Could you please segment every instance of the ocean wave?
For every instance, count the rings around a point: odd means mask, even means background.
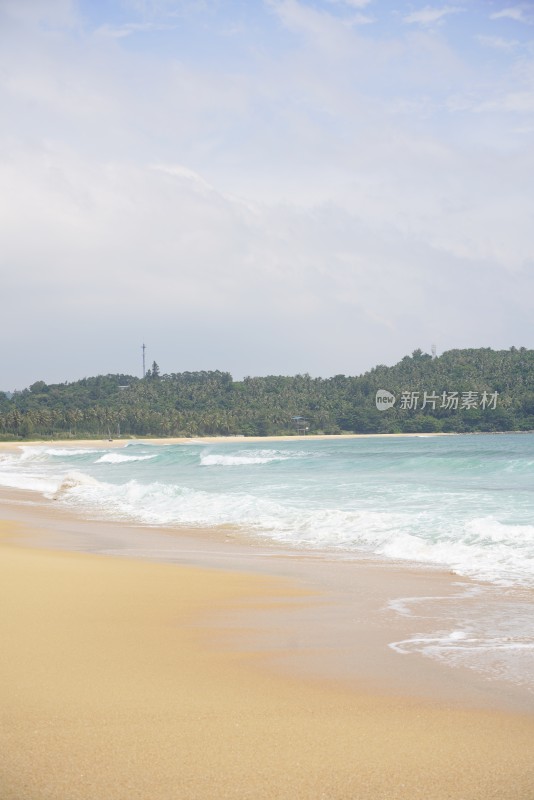
[[[440,567],[461,575],[501,584],[534,585],[534,532],[530,477],[517,471],[512,486],[503,488],[502,477],[510,454],[505,448],[501,455],[495,439],[488,440],[488,464],[484,464],[482,439],[477,438],[475,456],[461,438],[425,444],[425,454],[419,454],[420,442],[346,441],[300,445],[281,443],[268,447],[234,443],[216,446],[204,443],[162,447],[133,442],[116,450],[108,447],[27,446],[0,456],[0,484],[44,492],[91,515],[132,520],[153,525],[240,526],[250,533],[299,548],[344,551],[348,556],[366,555]],[[457,477],[457,461],[463,459],[471,464],[479,463],[478,478]],[[523,463],[530,464],[532,460],[527,438],[512,442],[524,449]],[[499,480],[488,478],[488,468],[501,470]],[[130,481],[120,483],[127,469]]]
[[[74,456],[83,456],[92,454],[100,452],[98,449],[90,448],[79,449],[75,448],[47,448],[45,451],[46,454],[54,457],[63,458],[68,458]]]
[[[532,585],[534,581],[534,526],[504,524],[494,519],[482,517],[460,523],[455,528],[437,532],[432,540],[412,532],[401,532],[377,548],[377,554],[390,558],[437,565],[452,569],[456,574],[505,586],[518,585]]]
[[[158,482],[144,483],[134,479],[122,484],[106,483],[83,473],[72,471],[61,477],[52,493],[54,499],[80,507],[92,513],[154,525],[213,526],[231,523],[261,537],[300,547],[370,554],[391,559],[443,567],[461,575],[506,586],[534,584],[534,526],[505,524],[493,518],[477,518],[466,521],[441,520],[439,529],[428,530],[426,518],[421,519],[410,511],[363,509],[315,508],[245,491],[214,491]],[[34,485],[35,478],[27,476],[15,484],[21,488]],[[49,481],[40,484],[49,488]]]
[[[17,461],[24,463],[34,461],[45,461],[49,459],[47,452],[49,448],[42,446],[20,446],[20,452],[17,456]]]
[[[243,493],[224,494],[191,489],[182,486],[159,483],[144,484],[135,480],[119,485],[94,481],[82,481],[66,487],[62,498],[64,502],[76,505],[98,514],[123,519],[128,519],[152,525],[174,525],[214,526],[228,523],[253,527],[261,517],[271,516],[273,521],[279,516],[281,510],[275,502],[260,501],[254,496]]]
[[[48,494],[51,499],[60,500],[74,490],[85,487],[98,487],[102,485],[95,479],[85,473],[77,472],[73,472],[64,476],[53,492]]]
[[[72,457],[90,455],[101,451],[95,448],[78,448],[72,447],[58,448],[46,446],[20,445],[20,451],[16,457],[18,462],[22,463],[50,461],[50,457],[55,458],[68,459]]]
[[[11,472],[2,470],[0,473],[0,486],[7,488],[18,489],[37,492],[44,494],[55,490],[57,483],[53,478],[47,478],[46,476],[29,473]]]
[[[278,461],[283,461],[288,460],[288,456],[280,454],[272,454],[268,452],[261,454],[254,455],[250,454],[244,455],[200,455],[200,464],[203,466],[243,466],[265,464]]]
[[[115,452],[111,452],[105,454],[95,461],[96,464],[102,463],[111,464],[118,464],[130,462],[135,462],[151,460],[157,457],[157,454],[145,455],[127,455]]]

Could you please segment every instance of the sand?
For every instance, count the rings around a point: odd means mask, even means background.
[[[167,445],[184,444],[189,445],[198,441],[207,444],[214,444],[231,441],[258,442],[266,443],[276,441],[336,440],[347,439],[390,438],[421,438],[459,436],[453,432],[437,432],[421,433],[390,433],[356,434],[351,433],[335,434],[282,435],[264,436],[246,436],[242,435],[185,437],[129,437],[115,438],[71,439],[67,438],[32,440],[23,440],[0,442],[0,451],[18,449],[22,446],[32,446],[83,447],[123,447],[129,443],[137,442],[147,444]]]
[[[363,800],[475,800],[526,800],[534,797],[534,716],[432,703],[427,700],[376,692],[363,678],[360,686],[279,671],[271,662],[268,649],[251,649],[250,637],[227,622],[243,611],[251,622],[266,611],[282,619],[288,607],[313,603],[313,595],[290,579],[221,569],[209,569],[28,547],[28,530],[9,520],[0,527],[0,797],[4,800],[155,800],[239,798],[317,798]]]

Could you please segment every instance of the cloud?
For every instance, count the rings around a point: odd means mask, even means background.
[[[428,28],[414,31],[390,16],[383,29],[379,12],[372,28],[349,26],[356,7],[313,6],[298,0],[271,0],[267,17],[261,3],[249,17],[215,14],[185,19],[160,49],[157,34],[184,5],[151,3],[110,21],[94,15],[87,27],[52,29],[30,21],[13,23],[16,35],[0,30],[0,247],[4,324],[17,346],[12,371],[26,369],[28,384],[53,352],[60,380],[86,373],[123,370],[122,354],[131,347],[136,356],[143,337],[164,370],[228,368],[236,374],[309,371],[314,374],[362,371],[377,362],[388,362],[437,339],[441,347],[528,341],[532,314],[528,280],[534,243],[530,215],[534,167],[528,136],[532,126],[532,63],[511,57],[498,36],[479,43],[503,49],[500,59],[471,57],[453,39],[453,26],[438,38]],[[242,21],[248,35],[229,40],[218,33]],[[152,31],[136,48],[123,41],[137,31]],[[488,292],[483,311],[477,309],[481,285]]]
[[[534,92],[530,91],[515,91],[502,94],[496,97],[483,102],[478,105],[475,110],[479,112],[497,111],[501,112],[510,112],[522,114],[530,114],[534,113]]]
[[[439,8],[427,6],[419,10],[411,13],[403,17],[403,21],[408,24],[418,24],[424,26],[429,26],[441,23],[446,16],[462,11],[463,9],[453,6],[446,6]]]
[[[372,24],[376,22],[376,18],[370,16],[366,14],[354,14],[347,20],[347,24],[351,26],[366,25]]]
[[[121,0],[122,6],[129,11],[138,13],[143,19],[156,18],[161,18],[186,15],[192,13],[207,11],[218,0]]]
[[[3,0],[0,4],[0,18],[3,16],[9,19],[32,25],[43,23],[66,26],[72,25],[77,19],[76,4],[71,0],[35,0]]]
[[[189,181],[190,188],[195,191],[199,191],[205,194],[216,194],[216,188],[212,185],[196,172],[180,164],[152,164],[149,168],[172,177]]]
[[[526,133],[534,124],[534,59],[528,57],[528,49],[519,51],[521,57],[513,58],[497,80],[492,85],[487,87],[485,95],[479,97],[472,110],[477,113],[490,114],[491,123],[494,128],[506,120],[510,126],[510,135],[516,132]],[[514,141],[511,136],[510,142]]]
[[[367,25],[376,22],[374,18],[366,14],[360,13],[351,13],[343,16],[335,15],[324,9],[318,9],[297,0],[266,0],[266,4],[279,18],[286,28],[309,37],[331,50],[341,47],[343,51],[349,46],[349,40],[347,34],[353,26]],[[363,8],[369,1],[355,0],[351,3],[344,0],[328,0],[331,6],[339,6],[357,9]]]
[[[493,281],[503,302],[512,291],[505,264],[515,275],[513,292],[522,285],[521,268],[531,252],[530,220],[521,193],[513,189],[519,168],[487,158],[461,159],[443,149],[408,138],[404,141],[382,141],[374,153],[368,142],[359,171],[345,165],[350,181],[331,201],[306,208],[295,204],[247,202],[219,190],[202,175],[179,163],[138,166],[84,159],[62,148],[33,152],[12,147],[0,170],[3,228],[1,243],[5,323],[15,338],[23,331],[29,313],[35,322],[44,311],[60,328],[77,323],[68,336],[82,340],[98,319],[96,338],[114,329],[116,344],[135,329],[134,321],[143,320],[143,329],[166,331],[168,343],[161,346],[170,369],[179,369],[172,361],[172,343],[189,336],[188,369],[205,364],[205,356],[188,331],[215,340],[202,346],[231,360],[231,370],[239,371],[239,336],[256,345],[256,355],[240,368],[253,373],[259,370],[346,372],[366,368],[353,351],[353,340],[374,337],[376,361],[394,330],[401,355],[408,350],[417,327],[432,341],[431,330],[447,331],[447,326],[460,323],[481,282]],[[304,366],[296,348],[291,358],[282,352],[289,342],[305,347]],[[17,298],[22,280],[25,314],[21,317]],[[383,162],[382,178],[377,181],[377,164]],[[367,175],[361,167],[372,159]],[[487,313],[495,310],[489,297]],[[43,330],[43,341],[52,334]]]
[[[374,0],[327,0],[331,5],[335,5],[353,10],[360,11],[368,7]],[[357,24],[367,24],[375,21],[375,18],[363,13],[359,13],[351,17],[351,22]]]
[[[494,20],[503,19],[509,19],[520,22],[530,24],[534,23],[534,16],[530,7],[522,4],[517,6],[505,8],[498,12],[495,12],[490,15],[490,19]]]
[[[95,34],[112,38],[124,38],[137,33],[148,33],[165,30],[169,30],[174,29],[175,25],[153,23],[149,22],[141,23],[125,23],[119,26],[114,26],[107,24],[101,25],[95,30]]]
[[[482,46],[505,52],[511,52],[516,50],[520,44],[518,40],[512,40],[497,36],[477,35],[476,38]]]
[[[365,8],[371,4],[374,0],[329,0],[330,3],[334,3],[348,6],[355,9],[361,9]]]
[[[297,0],[267,0],[268,5],[288,30],[304,36],[318,45],[323,49],[332,53],[338,52],[340,54],[345,52],[351,47],[351,32],[343,20],[323,10],[317,10]]]

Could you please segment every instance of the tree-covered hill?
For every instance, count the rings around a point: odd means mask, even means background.
[[[358,377],[338,375],[331,378],[313,378],[308,375],[247,377],[242,381],[234,381],[229,373],[217,371],[161,374],[156,363],[143,379],[123,374],[99,376],[68,383],[48,385],[41,380],[10,397],[0,392],[0,438],[11,439],[64,437],[247,435],[268,435],[294,433],[306,426],[310,433],[343,433],[445,432],[534,430],[534,351],[523,348],[498,351],[483,349],[451,350],[436,358],[417,350],[392,367],[381,365]],[[376,406],[377,390],[386,390],[396,401],[381,412]]]

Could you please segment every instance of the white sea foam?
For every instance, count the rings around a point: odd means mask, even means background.
[[[509,636],[501,637],[496,636],[486,637],[474,635],[472,631],[462,630],[450,630],[448,631],[439,631],[429,635],[416,634],[408,639],[390,643],[390,648],[401,654],[405,654],[413,652],[419,652],[431,657],[450,659],[450,655],[455,655],[459,664],[462,660],[459,654],[468,652],[472,653],[495,652],[501,651],[510,652],[518,651],[534,653],[534,641],[527,637],[512,640]]]
[[[201,454],[200,459],[201,466],[237,466],[260,465],[278,461],[286,461],[291,457],[287,454],[284,454],[278,451],[268,450],[249,451],[245,454],[230,455],[214,454]]]
[[[53,478],[48,478],[44,476],[36,474],[4,471],[0,471],[0,485],[9,488],[19,489],[43,493],[47,493],[55,490],[57,483]]]
[[[260,497],[250,492],[206,491],[178,485],[155,482],[147,484],[134,480],[119,485],[95,480],[91,476],[71,471],[57,480],[31,473],[21,474],[10,472],[0,473],[0,483],[17,488],[27,488],[52,494],[57,499],[118,518],[124,517],[152,524],[207,525],[231,524],[241,526],[261,536],[297,546],[343,550],[355,553],[362,552],[410,562],[440,566],[454,570],[457,574],[504,585],[534,585],[534,543],[527,526],[509,526],[489,520],[488,536],[483,536],[485,522],[483,518],[471,521],[459,534],[456,541],[452,540],[450,531],[442,538],[436,532],[434,540],[426,539],[419,533],[410,532],[413,526],[411,514],[364,509],[358,511],[332,508],[305,508],[268,497]],[[473,530],[480,532],[478,537],[473,537]]]
[[[105,454],[95,461],[95,463],[120,464],[130,462],[135,462],[151,460],[157,457],[157,454],[147,455],[128,455],[116,452],[111,452]]]
[[[534,693],[533,669],[534,665],[534,638],[527,636],[493,635],[489,632],[477,631],[469,627],[465,629],[440,630],[429,634],[416,634],[408,639],[390,643],[390,648],[402,655],[416,653],[451,666],[470,669],[488,677],[504,680],[524,687]]]
[[[18,461],[22,463],[32,461],[41,461],[49,459],[47,453],[48,448],[39,446],[20,446],[20,453],[17,458]]]
[[[80,472],[71,472],[64,476],[61,480],[59,484],[51,495],[52,499],[58,500],[74,490],[85,487],[98,487],[100,486],[99,482],[87,474]]]
[[[40,446],[25,446],[0,457],[0,484],[54,493],[60,488],[61,501],[80,506],[90,512],[160,524],[239,525],[260,536],[308,548],[326,548],[444,567],[462,575],[502,584],[534,585],[534,512],[529,474],[515,465],[532,463],[532,439],[518,438],[472,437],[428,440],[310,442],[297,449],[294,442],[277,443],[276,447],[258,447],[242,441],[216,445],[202,443],[154,448],[137,442],[119,450]],[[79,470],[82,463],[84,472],[100,481],[61,485],[65,477]],[[510,465],[514,465],[514,475],[504,478]]]
[[[532,616],[532,599],[531,590],[513,589],[501,589],[488,585],[457,582],[453,593],[445,596],[406,597],[393,600],[388,605],[390,610],[406,618],[420,621],[421,626],[431,629],[415,632],[408,638],[390,643],[390,648],[403,655],[416,653],[451,666],[469,668],[492,678],[496,677],[534,690],[534,620]]]
[[[445,566],[452,569],[458,574],[496,583],[504,586],[534,583],[534,526],[504,524],[490,517],[479,517],[459,524],[453,529],[438,531],[432,539],[408,532],[400,532],[377,548],[377,554],[392,558]]]
[[[452,584],[460,590],[452,595],[443,595],[415,596],[396,598],[388,602],[388,608],[401,616],[408,618],[425,618],[424,610],[430,603],[449,604],[454,601],[460,601],[464,604],[466,600],[471,600],[480,596],[484,591],[483,587],[462,582],[460,583]]]
[[[62,448],[43,446],[26,445],[28,446],[20,446],[20,452],[16,453],[14,457],[15,462],[22,465],[32,462],[40,462],[38,463],[48,462],[52,459],[62,459],[68,461],[71,457],[82,456],[100,452],[100,451],[94,448],[72,448],[68,447]]]
[[[48,455],[55,457],[62,458],[68,458],[73,456],[86,455],[100,452],[99,450],[95,449],[86,448],[82,449],[70,448],[46,448],[44,452]]]
[[[228,494],[208,492],[160,483],[143,484],[135,480],[119,485],[92,480],[84,481],[80,480],[65,488],[62,499],[67,503],[84,507],[88,510],[118,518],[126,518],[154,525],[170,524],[211,526],[228,523],[255,526],[261,518],[277,519],[280,513],[279,506],[271,501],[259,501],[254,496],[243,493]]]

